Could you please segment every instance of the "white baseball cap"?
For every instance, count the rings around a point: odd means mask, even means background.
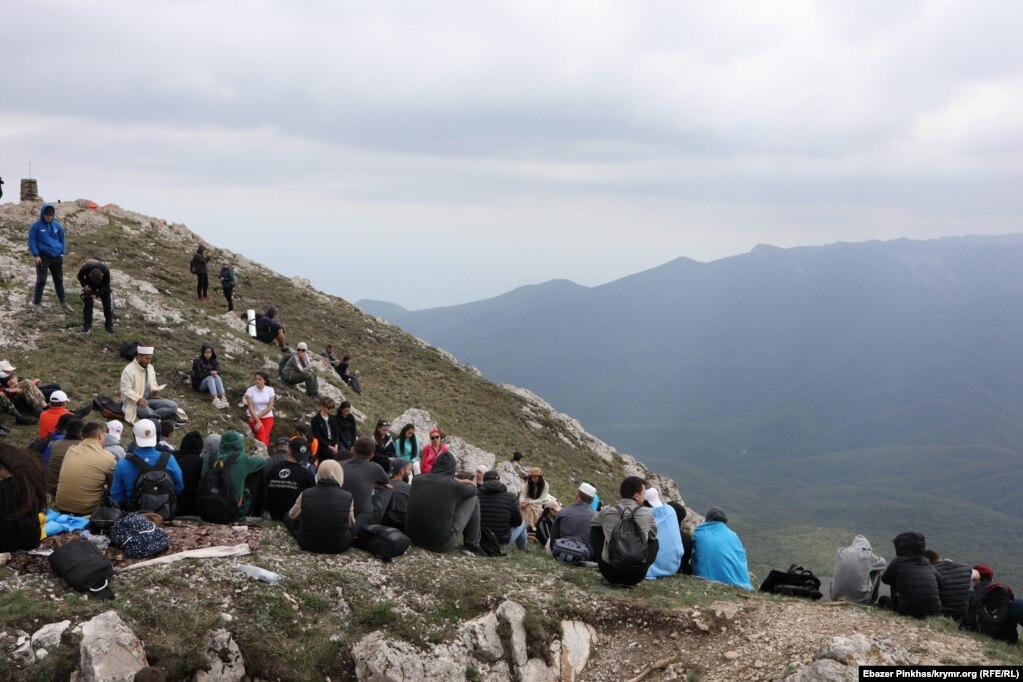
[[[68,397],[66,393],[60,390],[55,390],[51,395],[49,399],[49,404],[56,404],[68,402]]]
[[[157,443],[157,430],[154,422],[148,419],[142,419],[134,425],[133,430],[135,441],[139,447],[154,447]]]

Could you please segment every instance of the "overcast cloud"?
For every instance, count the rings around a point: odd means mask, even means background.
[[[0,12],[0,174],[7,180],[5,200],[17,198],[17,181],[32,169],[45,199],[90,198],[185,224],[215,245],[240,252],[351,300],[378,298],[416,308],[465,302],[559,276],[595,285],[682,256],[706,261],[746,251],[761,242],[782,246],[1023,230],[1023,59],[1018,46],[1023,14],[1020,2],[560,2],[121,2],[64,2],[7,3]]]

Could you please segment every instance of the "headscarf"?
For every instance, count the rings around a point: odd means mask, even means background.
[[[316,476],[316,481],[330,480],[338,483],[338,485],[343,485],[344,479],[343,469],[340,463],[335,460],[325,460],[320,463]]]

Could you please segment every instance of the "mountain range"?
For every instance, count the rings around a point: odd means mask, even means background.
[[[454,306],[413,311],[388,303],[364,300],[356,304],[478,367],[491,381],[513,381],[544,396],[557,408],[576,415],[589,431],[673,476],[695,505],[721,504],[756,530],[751,543],[765,561],[781,564],[789,558],[828,567],[836,545],[848,543],[853,532],[869,532],[884,550],[893,534],[912,526],[928,534],[940,552],[976,562],[999,562],[1007,573],[1023,579],[1023,562],[1001,544],[1023,534],[1023,387],[1023,234],[856,243],[785,249],[761,245],[744,254],[704,264],[685,258],[599,286],[587,288],[562,279],[520,288],[495,298]]]

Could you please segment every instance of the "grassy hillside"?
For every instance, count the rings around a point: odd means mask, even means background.
[[[394,327],[367,316],[345,300],[314,291],[306,282],[285,278],[233,252],[220,250],[213,233],[208,238],[213,250],[210,301],[195,301],[195,277],[188,272],[188,261],[202,238],[182,227],[113,207],[92,211],[76,204],[62,204],[57,213],[67,232],[68,254],[65,259],[65,283],[74,313],[66,316],[56,305],[52,284],[48,284],[41,317],[29,312],[33,271],[24,240],[28,227],[38,216],[38,204],[0,204],[0,293],[10,309],[4,323],[3,355],[17,367],[18,374],[61,383],[76,406],[88,403],[96,393],[115,397],[123,362],[117,355],[121,344],[135,339],[156,345],[154,362],[166,396],[179,401],[192,418],[191,427],[206,433],[235,427],[245,432],[241,397],[257,369],[275,367],[280,356],[275,345],[265,345],[247,337],[237,313],[228,316],[215,274],[221,257],[233,264],[238,279],[236,311],[277,305],[292,345],[305,340],[314,353],[332,342],[338,352],[351,354],[365,389],[360,397],[344,387],[343,393],[368,420],[359,430],[369,436],[377,418],[393,419],[412,406],[429,411],[447,435],[457,436],[506,460],[515,449],[526,453],[528,463],[546,468],[555,496],[570,500],[574,481],[596,478],[604,491],[621,479],[621,466],[602,461],[553,421],[540,430],[530,424],[523,399],[451,362],[450,358]],[[81,313],[74,276],[82,262],[95,257],[111,266],[117,319],[113,336],[97,328],[91,335],[80,335]],[[202,342],[207,339],[215,343],[232,409],[219,412],[189,386],[188,372]],[[302,390],[274,383],[278,394],[275,434],[288,435],[289,420],[309,421],[316,405]],[[33,438],[28,427],[16,429],[8,439],[26,444]]]

